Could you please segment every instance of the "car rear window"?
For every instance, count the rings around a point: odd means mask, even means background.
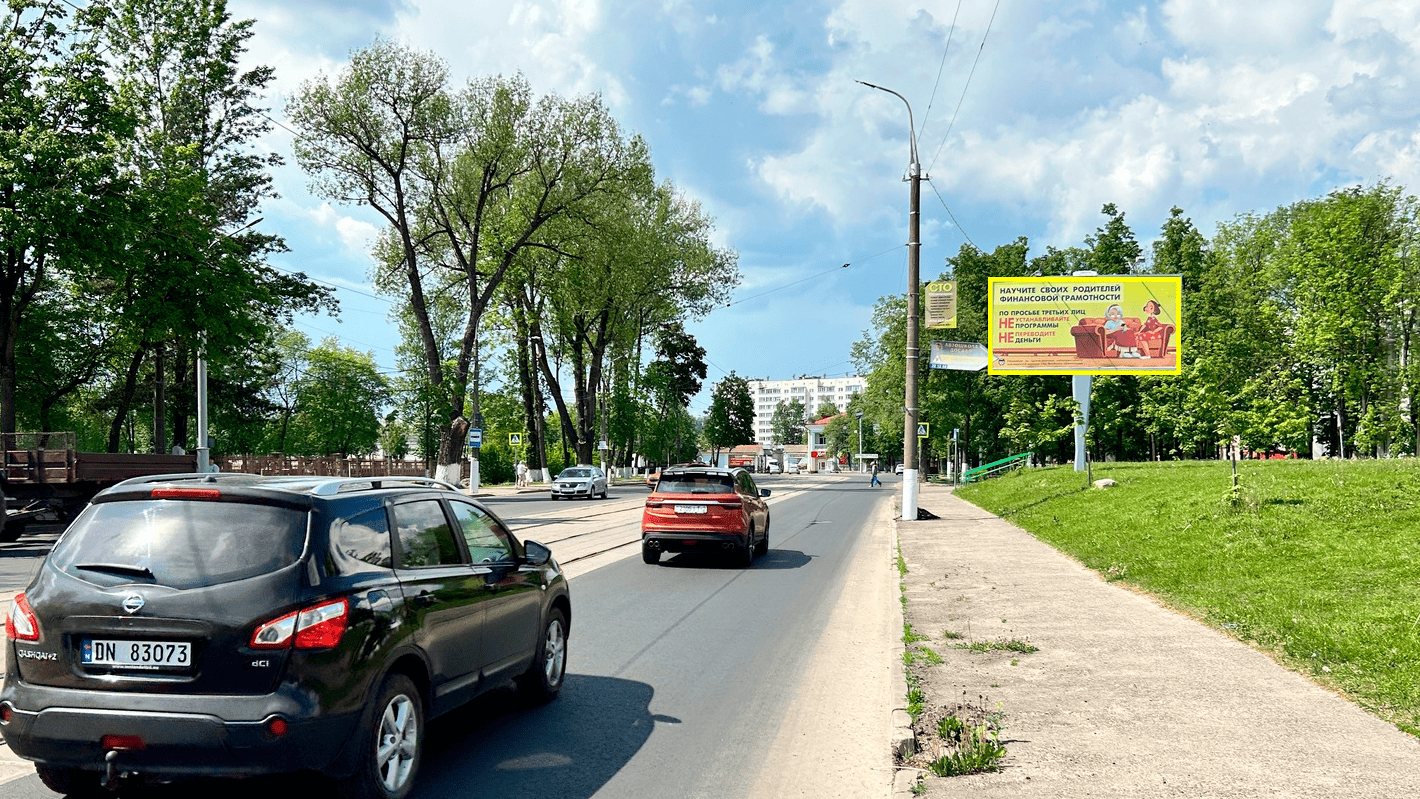
[[[49,557],[55,568],[92,583],[103,585],[141,582],[185,589],[231,582],[275,571],[294,563],[303,552],[307,525],[305,512],[288,508],[237,502],[141,500],[93,504],[67,529]]]
[[[658,493],[712,494],[734,493],[734,479],[728,475],[706,474],[673,474],[663,475],[656,489]]]

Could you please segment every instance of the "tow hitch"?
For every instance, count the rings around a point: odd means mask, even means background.
[[[123,770],[118,762],[119,752],[143,748],[142,743],[138,741],[137,745],[125,745],[121,744],[109,747],[104,756],[105,771],[99,786],[110,792],[118,790],[124,780],[138,776],[138,772]]]
[[[109,791],[116,791],[119,786],[120,778],[124,775],[118,769],[117,758],[118,754],[118,750],[109,750],[105,756],[105,774],[100,786]]]

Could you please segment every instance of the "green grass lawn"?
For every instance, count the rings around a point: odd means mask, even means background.
[[[1095,463],[1093,478],[1111,478],[1120,484],[1108,490],[1084,489],[1085,475],[1067,467],[1028,469],[959,489],[959,496],[1011,521],[1110,579],[1140,588],[1168,604],[1269,653],[1280,662],[1337,691],[1408,732],[1420,736],[1420,459],[1371,461],[1251,461],[1238,464],[1239,491],[1232,492],[1229,462]]]

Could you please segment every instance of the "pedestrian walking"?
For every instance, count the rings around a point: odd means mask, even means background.
[[[875,487],[882,486],[878,476],[879,470],[877,462],[873,461],[871,468],[871,486]]]
[[[516,483],[517,487],[524,487],[528,484],[527,475],[528,470],[526,464],[519,460],[515,465]]]

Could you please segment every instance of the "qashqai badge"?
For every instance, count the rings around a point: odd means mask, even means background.
[[[143,608],[145,601],[141,595],[136,593],[130,593],[125,596],[122,601],[122,605],[123,610],[130,614],[134,614]]]

